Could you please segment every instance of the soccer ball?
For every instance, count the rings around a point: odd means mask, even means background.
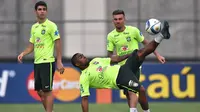
[[[145,27],[145,32],[146,30],[149,34],[153,35],[158,34],[161,30],[161,22],[159,20],[155,19],[152,18],[152,19],[147,20]]]

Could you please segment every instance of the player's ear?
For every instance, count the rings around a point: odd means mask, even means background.
[[[75,64],[78,68],[80,65],[80,63],[75,63]]]

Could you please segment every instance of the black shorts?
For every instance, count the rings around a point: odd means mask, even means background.
[[[51,91],[52,89],[53,84],[53,80],[55,69],[55,63],[53,62],[49,63],[44,63],[38,64],[34,64],[34,74],[35,86],[35,90],[38,91],[40,90],[45,91]]]
[[[134,50],[136,51],[133,51],[132,55],[128,58],[125,64],[121,66],[118,74],[117,80],[117,84],[120,89],[124,89],[125,91],[129,91],[138,92],[141,85],[139,81],[138,73],[140,73],[139,70],[140,72],[140,67],[143,61],[144,60],[139,60],[137,53],[138,50]]]

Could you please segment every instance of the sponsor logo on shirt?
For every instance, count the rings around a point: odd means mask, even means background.
[[[44,35],[46,31],[44,28],[41,32],[42,35]]]
[[[99,64],[99,62],[95,61],[92,63],[95,65]]]
[[[60,35],[59,34],[59,31],[57,29],[54,34],[56,36]]]
[[[127,51],[128,49],[128,45],[125,45],[121,47],[122,52],[123,51]]]
[[[95,71],[102,72],[103,69],[102,66],[100,66],[96,69],[97,70]]]
[[[118,34],[116,35],[113,36],[116,37],[120,35]]]
[[[129,36],[130,37],[126,37],[127,42],[130,42],[131,41],[131,37]]]
[[[126,35],[130,33],[128,32],[124,32],[125,33],[122,33]]]
[[[142,32],[140,32],[140,36],[143,36]]]
[[[37,43],[41,42],[41,39],[38,37],[37,36],[36,41]]]

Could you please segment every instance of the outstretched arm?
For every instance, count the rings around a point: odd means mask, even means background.
[[[165,58],[162,56],[156,51],[153,52],[154,54],[161,63],[165,63]],[[146,45],[144,46],[148,45],[149,41],[148,43],[148,40],[145,39],[142,41],[143,45]]]
[[[83,96],[82,99],[82,104],[81,102],[82,108],[82,112],[88,112],[89,111],[88,108],[88,96]]]
[[[117,63],[122,61],[126,59],[130,56],[131,56],[131,54],[127,54],[122,56],[113,55],[109,58],[111,58],[111,65],[113,63]]]
[[[130,54],[128,54],[121,56],[114,55],[113,51],[108,51],[108,55],[111,59],[111,63],[110,61],[111,64],[120,62],[126,59],[130,56],[132,55]]]

